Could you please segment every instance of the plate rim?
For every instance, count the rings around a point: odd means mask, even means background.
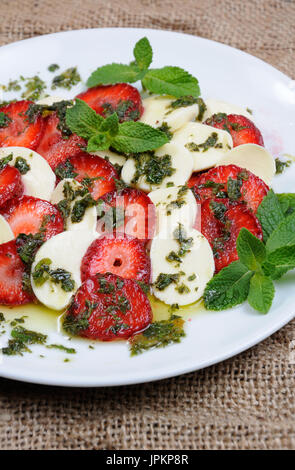
[[[3,370],[0,364],[0,377],[17,381],[41,385],[73,388],[77,387],[81,388],[125,386],[163,380],[198,371],[205,368],[209,367],[234,357],[253,347],[271,336],[291,321],[295,316],[295,312],[291,312],[283,319],[273,323],[267,329],[251,340],[246,341],[242,347],[237,346],[236,348],[210,360],[204,361],[197,366],[189,366],[183,367],[179,366],[177,370],[165,372],[160,368],[155,374],[147,373],[142,373],[140,377],[124,377],[124,382],[117,380],[99,380],[95,375],[88,380],[79,381],[79,377],[70,374],[64,379],[58,376],[55,378],[50,375],[46,378],[38,377],[38,373],[30,373],[26,372],[22,374]],[[196,39],[203,42],[213,44],[218,47],[222,47],[251,58],[259,64],[268,67],[274,73],[276,73],[279,79],[288,82],[293,79],[277,68],[265,61],[255,56],[244,51],[224,43],[192,34],[179,31],[175,31],[152,28],[109,27],[108,27],[101,28],[86,28],[62,31],[37,36],[9,43],[1,46],[0,51],[9,49],[25,43],[42,41],[54,37],[75,34],[82,34],[91,31],[93,32],[102,30],[111,32],[114,31],[127,31],[141,32],[145,34],[149,31],[176,36],[176,35],[185,36]]]

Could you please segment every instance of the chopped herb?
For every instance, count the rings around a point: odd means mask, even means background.
[[[92,197],[89,193],[86,196],[79,200],[75,202],[75,203],[72,210],[71,221],[74,223],[78,223],[82,221],[84,216],[87,209],[87,208],[92,207],[97,205],[97,203]]]
[[[48,71],[53,72],[54,72],[60,68],[58,64],[52,64],[48,66]]]
[[[227,183],[227,188],[228,196],[231,201],[236,201],[240,199],[242,195],[241,192],[241,188],[243,183],[242,178],[232,179],[230,176]]]
[[[85,308],[78,316],[73,316],[71,313],[66,316],[63,322],[63,327],[66,332],[74,336],[79,334],[82,331],[86,330],[89,326],[89,319],[91,315],[96,308],[98,304],[90,301],[86,299],[85,304]]]
[[[75,178],[77,175],[78,174],[74,172],[74,168],[72,164],[71,164],[69,160],[66,160],[66,161],[60,164],[56,167],[55,172],[56,176],[61,179],[71,178]]]
[[[203,118],[205,113],[207,109],[207,107],[203,99],[202,98],[198,98],[197,102],[198,102],[199,109],[199,113],[196,119],[198,121],[203,121]]]
[[[19,171],[22,174],[20,175],[24,175],[30,170],[30,166],[25,159],[21,157],[17,157],[14,165]]]
[[[21,87],[18,80],[10,80],[7,86],[6,88],[5,86],[5,91],[9,91],[7,92],[14,91],[20,91],[21,89]]]
[[[58,349],[69,354],[76,354],[76,350],[73,348],[68,348],[62,345],[56,344],[53,344],[46,346],[46,348],[51,349]]]
[[[42,286],[45,282],[49,280],[56,284],[60,284],[62,289],[66,292],[70,292],[74,290],[75,282],[71,279],[71,275],[72,274],[61,268],[58,268],[53,270],[49,269],[52,262],[49,258],[44,258],[36,265],[34,271],[32,274],[36,286]]]
[[[170,274],[160,273],[156,280],[154,284],[154,287],[158,290],[162,291],[167,288],[170,284],[179,282],[180,274]]]
[[[30,78],[23,79],[25,82],[25,91],[21,94],[22,98],[24,98],[28,100],[37,101],[41,96],[46,88],[46,84],[41,78],[36,75]]]
[[[170,103],[169,107],[173,109],[171,110],[177,109],[183,107],[187,107],[192,105],[198,103],[198,99],[192,96],[184,96],[182,97],[181,97]]]
[[[13,154],[9,154],[8,156],[1,159],[0,160],[0,170],[1,170],[6,166],[7,166],[9,162],[11,162],[13,158]]]
[[[144,332],[140,334],[133,337],[130,341],[130,345],[131,355],[136,355],[153,348],[157,348],[164,347],[172,343],[178,343],[182,340],[180,339],[185,336],[184,327],[184,321],[180,316],[172,315],[169,320],[164,320],[152,323]]]
[[[70,90],[70,89],[81,81],[81,79],[80,75],[77,70],[77,67],[71,67],[64,71],[64,72],[57,76],[53,79],[51,88],[54,90],[57,88],[64,88]]]
[[[150,285],[142,281],[136,281],[137,283],[141,288],[146,295],[150,293]]]
[[[110,294],[110,293],[114,292],[115,288],[113,284],[109,282],[104,278],[103,277],[99,277],[99,282],[100,288],[98,289],[98,293]]]
[[[38,116],[46,117],[52,113],[56,113],[57,117],[58,117],[59,121],[57,125],[57,129],[60,130],[64,139],[67,139],[72,133],[68,126],[66,124],[66,113],[67,109],[73,102],[69,100],[64,100],[59,102],[54,103],[51,105],[42,105],[34,103],[31,103],[26,112],[27,119],[31,123],[35,122]]]
[[[192,247],[193,243],[193,239],[192,237],[188,238],[185,230],[182,224],[178,224],[178,227],[174,230],[173,235],[174,237],[178,242],[180,246],[180,249],[178,253],[179,256],[182,257],[188,252],[190,252],[190,248]]]
[[[166,177],[172,176],[176,170],[172,166],[172,160],[170,155],[159,156],[155,156],[154,152],[146,152],[134,156],[135,160],[136,173],[131,183],[136,183],[140,177],[140,176],[144,175],[146,179],[147,183],[154,184],[158,184],[162,183],[163,179]]]
[[[287,168],[292,164],[292,162],[291,160],[283,161],[278,158],[275,159],[276,170],[276,174],[282,174],[285,170]]]
[[[110,103],[105,103],[102,105],[104,116],[107,117],[115,113],[117,113],[120,122],[124,121],[135,120],[139,119],[140,115],[139,111],[138,109],[134,109],[135,107],[134,102],[130,100],[120,100],[117,106],[115,107]]]
[[[43,234],[40,232],[34,235],[30,234],[29,235],[23,234],[17,236],[16,241],[17,251],[21,259],[25,264],[30,266],[32,263],[37,250],[43,244],[44,240]]]
[[[210,208],[213,212],[215,217],[223,223],[225,223],[225,214],[227,210],[227,207],[222,203],[217,202],[213,200],[210,203]]]
[[[6,320],[4,315],[3,312],[0,312],[0,322],[5,322]]]
[[[196,278],[196,274],[193,274],[191,275],[186,279],[191,282],[195,280]]]
[[[201,152],[199,151],[205,152],[209,150],[209,148],[222,148],[222,143],[218,143],[218,135],[216,132],[212,132],[212,133],[203,143],[199,144],[192,142],[186,144],[185,147],[189,150],[193,152]]]
[[[16,318],[12,321],[11,321],[10,325],[13,327],[17,326],[19,324],[24,324],[25,322],[25,318],[26,320],[27,316],[23,316],[19,318]]]
[[[9,126],[12,121],[12,120],[8,115],[3,112],[0,112],[0,128],[5,128]]]
[[[173,134],[170,129],[171,129],[166,122],[163,122],[161,126],[158,127],[158,129],[165,133],[169,140],[173,137]]]

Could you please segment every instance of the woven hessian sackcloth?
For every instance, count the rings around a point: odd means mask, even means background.
[[[295,449],[294,410],[294,381],[295,365],[288,364],[289,342],[295,338],[295,320],[284,328],[254,348],[236,357],[208,369],[176,378],[143,385],[104,389],[66,389],[31,385],[0,379],[0,449],[270,449]],[[144,27],[179,31],[219,41],[246,51],[268,62],[295,79],[295,0],[289,0],[92,0],[1,0],[0,45],[35,36],[65,30],[99,27]]]

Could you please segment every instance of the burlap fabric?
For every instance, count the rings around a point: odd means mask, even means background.
[[[264,449],[295,448],[294,365],[290,364],[290,341],[295,339],[295,320],[282,330],[251,350],[223,363],[199,372],[151,384],[110,389],[63,389],[28,385],[0,379],[0,448],[8,449]],[[0,28],[0,44],[57,31],[93,27],[148,27],[181,31],[220,41],[254,54],[295,78],[295,0],[289,0],[112,0],[49,0],[0,0],[1,9]]]

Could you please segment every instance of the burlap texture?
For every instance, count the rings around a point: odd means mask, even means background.
[[[71,390],[37,386],[0,380],[0,449],[268,449],[295,449],[294,365],[289,364],[289,352],[290,340],[295,339],[295,320],[278,333],[251,350],[223,363],[199,372],[151,384],[108,389]],[[254,54],[295,78],[295,1],[291,0],[113,0],[49,0],[0,0],[1,11],[0,28],[0,44],[57,31],[93,27],[148,27],[181,31],[220,41]]]

